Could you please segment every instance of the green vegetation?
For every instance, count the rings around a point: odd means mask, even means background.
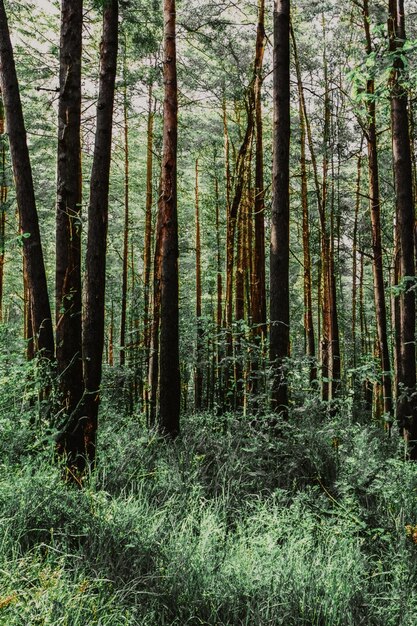
[[[99,439],[99,462],[96,474],[88,479],[82,490],[62,480],[64,470],[52,462],[53,446],[45,446],[49,431],[32,426],[37,409],[31,384],[26,389],[26,402],[33,406],[22,411],[23,381],[16,370],[1,412],[0,521],[0,625],[11,626],[32,624],[77,626],[168,625],[360,625],[414,625],[417,606],[417,549],[408,527],[417,524],[417,466],[398,459],[396,436],[389,442],[378,427],[353,422],[346,408],[331,420],[321,406],[306,406],[302,413],[294,411],[279,438],[258,421],[256,425],[232,415],[217,417],[208,413],[184,418],[182,436],[172,444],[147,431],[137,418],[123,417],[107,391]]]
[[[417,0],[354,0],[348,3],[300,0],[59,0],[0,0],[0,626],[415,626],[417,622],[417,396],[416,320],[417,198]]]

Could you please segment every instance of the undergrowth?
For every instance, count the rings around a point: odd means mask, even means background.
[[[80,491],[62,480],[63,471],[53,459],[50,434],[39,423],[34,427],[33,413],[2,409],[0,421],[0,625],[99,626],[271,625],[294,626],[414,626],[417,609],[417,549],[412,530],[417,524],[417,467],[400,460],[397,440],[388,441],[377,426],[352,423],[345,413],[331,419],[316,405],[295,412],[276,436],[259,419],[255,424],[234,415],[184,417],[182,436],[170,444],[145,430],[140,418],[118,416],[113,406],[102,405],[98,468]]]

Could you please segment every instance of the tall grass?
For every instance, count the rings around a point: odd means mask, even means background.
[[[49,438],[34,434],[28,419],[3,412],[1,422],[0,455],[0,626],[34,625],[101,626],[269,625],[302,626],[415,626],[417,610],[417,547],[406,533],[405,526],[417,524],[417,468],[398,459],[396,442],[387,442],[379,429],[352,424],[346,415],[330,420],[315,407],[293,415],[278,437],[235,416],[203,415],[185,418],[183,434],[174,444],[163,441],[153,434],[146,434],[139,419],[116,416],[114,409],[103,407],[97,470],[81,491],[65,483],[49,449],[35,442]],[[17,438],[13,440],[13,424],[18,425]]]

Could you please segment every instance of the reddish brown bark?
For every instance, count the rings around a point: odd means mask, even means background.
[[[175,0],[164,0],[164,81],[165,87],[164,110],[163,150],[161,184],[161,193],[159,203],[159,236],[161,248],[161,306],[159,374],[159,414],[158,425],[162,434],[177,436],[180,426],[180,409],[181,393],[179,355],[179,305],[178,282],[178,232],[177,209],[177,164],[178,104],[176,58],[176,23]]]

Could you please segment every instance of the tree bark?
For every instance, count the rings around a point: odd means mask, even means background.
[[[371,214],[374,290],[378,344],[377,355],[380,361],[382,374],[383,409],[387,420],[391,423],[393,415],[391,370],[387,328],[387,318],[385,294],[383,263],[383,256],[381,228],[378,151],[376,125],[376,110],[374,94],[374,81],[371,77],[367,82],[367,117],[368,121],[367,134],[369,185],[370,209]],[[368,55],[372,53],[372,43],[370,27],[369,5],[368,0],[364,0],[363,8],[364,26],[366,41],[366,51]]]
[[[201,245],[200,222],[199,199],[199,179],[198,158],[195,164],[195,217],[196,239],[196,365],[194,385],[195,393],[195,408],[198,412],[202,408],[203,388],[203,340],[202,315],[202,294],[201,271]]]
[[[410,144],[410,148],[412,167],[413,196],[413,200],[415,209],[414,236],[414,243],[415,265],[417,267],[417,195],[417,159],[415,145],[416,128],[415,123],[415,113],[411,93],[409,95],[409,124]]]
[[[54,354],[54,341],[51,314],[46,277],[35,198],[32,171],[26,137],[26,132],[14,59],[4,2],[0,0],[0,88],[2,92],[15,182],[17,203],[19,211],[21,227],[21,233],[23,237],[23,251],[26,261],[28,283],[31,295],[34,334],[36,342],[36,351],[45,358],[52,359]]]
[[[254,214],[254,247],[251,306],[252,312],[252,322],[256,334],[265,334],[266,326],[266,299],[265,276],[265,212],[264,193],[263,140],[262,104],[263,62],[266,38],[265,31],[265,0],[258,0],[258,18],[254,72],[255,126],[255,191]]]
[[[273,140],[274,144],[273,167],[273,194],[271,234],[270,273],[270,359],[273,368],[272,397],[272,406],[275,411],[285,416],[287,412],[288,402],[288,385],[283,367],[290,350],[289,323],[289,172],[290,146],[290,0],[275,0],[274,17],[274,84],[273,88],[274,108],[274,131]]]
[[[330,215],[330,237],[329,260],[329,276],[330,298],[331,322],[331,366],[332,364],[331,389],[330,396],[333,401],[340,393],[341,381],[341,362],[340,341],[339,324],[337,304],[337,288],[335,270],[335,192],[334,151],[332,154],[332,177]]]
[[[417,460],[417,403],[415,398],[416,384],[415,314],[414,219],[412,168],[410,146],[407,90],[404,84],[405,72],[401,52],[406,37],[403,0],[389,0],[389,19],[388,23],[391,51],[396,53],[391,80],[391,116],[394,176],[396,196],[396,226],[398,232],[400,281],[404,284],[400,298],[400,359],[398,375],[399,393],[397,400],[397,417],[400,427],[403,431],[409,459]]]
[[[333,296],[334,272],[332,254],[333,250],[331,229],[328,224],[328,192],[329,148],[331,113],[328,73],[328,66],[325,45],[325,19],[323,13],[323,38],[324,42],[323,53],[324,81],[324,113],[323,146],[322,178],[320,212],[321,236],[322,296],[322,367],[323,371],[322,388],[322,399],[326,401],[332,401],[333,375],[333,330],[334,326],[333,322],[335,314]]]
[[[253,95],[249,88],[247,107],[247,123],[244,137],[240,147],[236,162],[234,192],[230,204],[227,222],[226,263],[226,325],[230,330],[233,319],[233,285],[236,279],[234,275],[235,269],[234,257],[236,232],[238,218],[247,179],[247,156],[251,149],[254,126],[254,108]]]
[[[154,258],[153,293],[152,312],[152,323],[150,331],[150,347],[149,358],[148,381],[149,404],[148,415],[148,426],[154,427],[156,423],[157,413],[157,409],[159,362],[159,348],[160,326],[161,304],[161,227],[161,216],[159,213],[156,229],[156,236]]]
[[[217,305],[216,316],[217,332],[219,332],[222,326],[222,303],[223,299],[222,278],[221,242],[220,223],[219,191],[219,185],[217,175],[215,181],[215,215],[216,235],[217,257]]]
[[[60,87],[58,109],[57,198],[56,231],[56,274],[55,291],[56,313],[56,356],[60,387],[66,417],[68,424],[58,442],[59,448],[70,453],[72,445],[70,433],[74,426],[74,419],[79,419],[76,413],[83,395],[82,344],[82,321],[81,266],[81,210],[82,196],[81,173],[81,64],[82,44],[83,0],[61,0],[60,79]]]
[[[326,211],[327,201],[327,180],[328,160],[327,147],[330,119],[330,107],[327,74],[327,62],[325,58],[325,103],[324,136],[324,146],[322,184],[320,184],[316,154],[314,146],[310,122],[307,111],[294,31],[291,30],[298,85],[311,161],[320,223],[320,242],[321,250],[318,289],[318,328],[321,368],[321,396],[324,401],[329,401],[331,392],[330,381],[332,374],[332,362],[331,358],[332,340],[332,286],[330,273],[330,239],[328,231]]]
[[[312,286],[311,267],[309,214],[307,173],[306,160],[306,135],[305,120],[302,102],[302,89],[301,76],[299,76],[298,84],[299,98],[300,140],[300,155],[301,187],[302,221],[304,272],[303,282],[304,288],[304,321],[306,353],[310,361],[310,383],[317,379],[317,369],[315,361],[316,355],[312,303]],[[298,58],[296,64],[298,73],[299,73]],[[294,56],[297,50],[294,46]]]
[[[105,279],[108,212],[109,180],[111,157],[113,110],[118,47],[118,0],[111,0],[104,6],[103,21],[103,33],[101,47],[99,93],[97,109],[96,134],[90,188],[90,198],[88,214],[88,231],[84,296],[83,345],[84,381],[87,394],[84,405],[85,416],[78,421],[74,435],[77,439],[77,455],[86,455],[87,462],[94,463],[96,450],[96,440],[98,420],[99,396],[102,371],[102,358],[104,341],[105,303]],[[80,456],[76,459],[79,470],[84,468],[84,460]]]
[[[123,64],[124,95],[123,108],[123,114],[124,124],[123,128],[124,134],[124,224],[123,247],[122,291],[120,337],[120,346],[119,363],[122,368],[126,362],[126,336],[127,314],[128,275],[129,253],[129,152],[129,133],[128,112],[127,89],[127,80],[126,41],[125,46]]]
[[[153,189],[152,185],[153,163],[153,125],[154,121],[153,102],[153,84],[151,78],[149,82],[148,105],[147,138],[146,191],[145,220],[145,232],[143,258],[144,320],[144,363],[149,382],[151,336],[152,332],[150,320],[151,271],[151,259],[152,237],[153,233],[152,220]],[[148,424],[150,419],[149,410],[149,384],[145,384],[144,389],[144,398],[145,410]]]
[[[357,323],[357,277],[358,272],[357,268],[358,252],[358,225],[359,213],[361,205],[361,186],[362,164],[362,154],[363,140],[362,138],[357,164],[357,168],[356,191],[353,235],[352,250],[352,325],[351,329],[352,337],[352,365],[354,370],[357,366],[357,331],[356,327]]]
[[[178,282],[178,234],[177,211],[177,159],[178,105],[176,59],[176,23],[175,0],[164,0],[164,78],[165,88],[164,111],[163,148],[161,191],[159,203],[161,256],[161,319],[159,373],[159,428],[162,434],[174,437],[179,433],[181,391],[179,357],[179,305]]]

